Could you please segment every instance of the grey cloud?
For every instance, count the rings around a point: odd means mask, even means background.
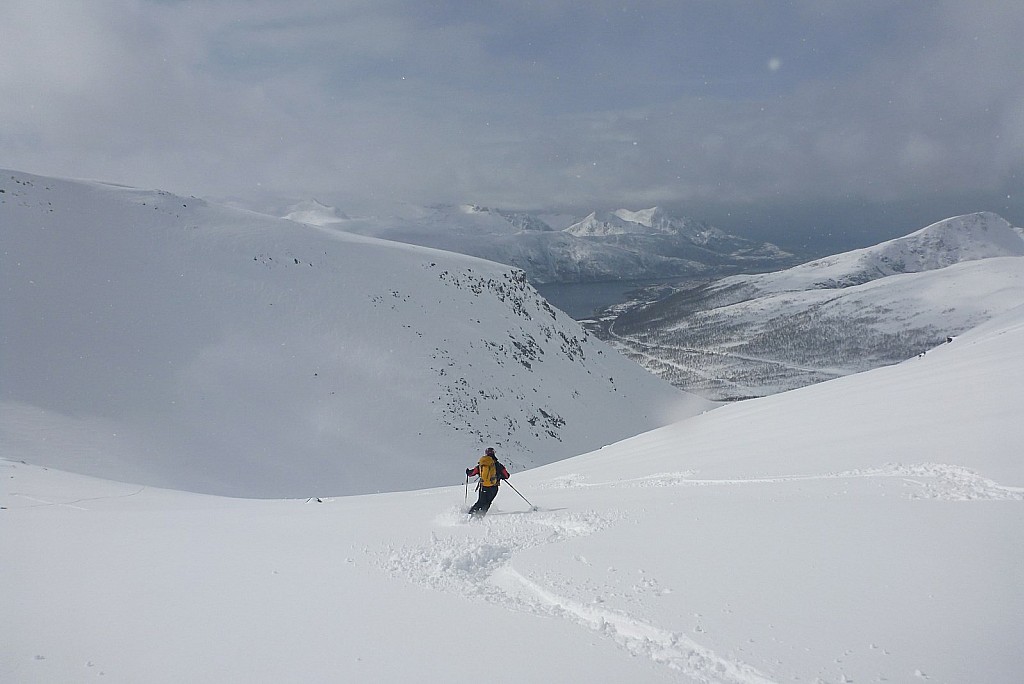
[[[1006,186],[1024,159],[1024,77],[1017,40],[1024,31],[1024,10],[1014,4],[945,2],[921,4],[806,2],[751,8],[750,3],[571,3],[450,5],[397,2],[125,2],[81,4],[73,13],[46,3],[14,0],[0,29],[0,156],[8,166],[36,172],[101,178],[195,194],[316,196],[339,203],[470,201],[521,208],[786,201],[820,204],[857,196],[884,203],[934,193],[991,193]]]

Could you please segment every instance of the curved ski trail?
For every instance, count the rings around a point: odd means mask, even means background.
[[[599,532],[627,516],[615,513],[540,511],[524,515],[489,516],[464,526],[465,517],[456,507],[437,517],[429,543],[417,546],[389,547],[378,562],[389,573],[441,591],[478,597],[516,611],[565,619],[605,636],[634,655],[646,657],[699,682],[723,682],[727,684],[765,684],[772,679],[743,661],[720,656],[683,634],[658,627],[625,612],[598,604],[584,603],[546,588],[514,568],[515,556],[525,550]],[[808,481],[872,478],[902,478],[912,488],[909,498],[954,501],[1024,501],[1024,488],[1001,485],[961,466],[930,463],[907,465],[892,463],[878,467],[823,474],[744,478],[697,479],[693,471],[655,474],[639,478],[588,484],[582,475],[570,474],[536,485],[541,488],[615,487],[660,487],[766,485]]]
[[[380,559],[381,566],[389,573],[438,590],[481,598],[520,612],[566,619],[609,638],[635,656],[643,656],[700,682],[722,682],[726,684],[766,684],[773,681],[746,663],[720,656],[680,633],[661,628],[621,611],[583,603],[562,595],[533,581],[514,568],[513,561],[518,553],[534,547],[592,534],[612,525],[619,518],[595,513],[538,512],[527,516],[488,517],[472,523],[466,531],[480,534],[440,534],[432,532],[429,544],[413,547],[391,547]],[[434,521],[441,526],[456,527],[459,514],[453,510]]]
[[[589,483],[583,474],[571,474],[558,477],[537,486],[541,488],[588,488],[706,486],[774,484],[809,481],[870,478],[899,478],[920,489],[909,494],[910,499],[934,499],[951,501],[1006,500],[1024,501],[1024,488],[1001,485],[967,468],[947,464],[927,463],[908,465],[890,463],[880,467],[860,469],[816,475],[801,475],[740,478],[698,478],[694,471],[658,473],[641,477],[607,482]]]

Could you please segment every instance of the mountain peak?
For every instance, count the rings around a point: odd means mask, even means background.
[[[623,220],[641,225],[662,232],[670,232],[674,222],[673,218],[661,207],[656,206],[648,209],[633,211],[625,209],[615,210],[614,215]]]
[[[774,291],[801,289],[810,285],[824,289],[846,288],[899,273],[914,273],[940,269],[959,263],[999,257],[1024,256],[1024,232],[993,212],[977,212],[944,219],[904,236],[871,246],[834,255],[802,264],[787,270],[756,276],[736,277]]]
[[[322,203],[315,199],[308,199],[291,206],[284,218],[297,222],[320,226],[346,221],[350,218],[336,207]]]
[[[656,234],[674,232],[676,221],[659,207],[655,207],[639,211],[619,209],[612,212],[594,211],[580,221],[568,227],[564,231],[579,237],[634,234]]]
[[[994,212],[982,211],[948,218],[937,222],[899,240],[915,240],[928,242],[930,248],[944,250],[956,249],[961,252],[968,252],[974,249],[981,249],[988,255],[1016,256],[1024,255],[1024,231],[1020,228],[1015,228],[1005,219]]]
[[[884,242],[876,246],[849,253],[859,265],[861,271],[876,271],[880,273],[915,272],[938,269],[958,263],[1003,256],[1024,256],[1024,235],[1019,228],[1015,228],[1004,218],[992,212],[977,212],[944,219],[903,237]]]

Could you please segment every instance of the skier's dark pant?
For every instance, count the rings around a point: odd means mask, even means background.
[[[481,516],[486,514],[498,492],[499,485],[488,487],[483,486],[479,487],[479,494],[478,501],[473,505],[469,511],[470,514]]]

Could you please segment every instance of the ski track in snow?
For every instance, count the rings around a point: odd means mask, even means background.
[[[464,528],[472,534],[443,535],[432,531],[430,543],[415,547],[389,547],[377,560],[388,573],[434,589],[491,601],[512,610],[569,620],[609,638],[635,656],[643,656],[701,682],[724,682],[730,684],[762,684],[773,681],[748,665],[719,656],[680,633],[659,628],[624,612],[592,604],[586,604],[547,589],[518,572],[512,563],[516,554],[531,548],[595,533],[613,524],[616,518],[591,512],[540,511],[522,515],[494,515],[468,522],[457,508],[434,520],[439,527]]]
[[[910,499],[934,499],[950,501],[995,500],[1009,500],[1024,501],[1024,488],[1003,486],[968,469],[958,466],[929,463],[906,465],[892,463],[876,468],[860,469],[820,475],[786,476],[734,479],[697,479],[694,471],[655,474],[638,478],[601,483],[587,483],[584,475],[574,474],[562,476],[538,485],[537,488],[618,487],[720,486],[725,485],[770,484],[837,479],[876,478],[901,478],[919,489],[908,494]]]
[[[115,494],[75,499],[75,500],[65,502],[57,501],[51,501],[26,494],[18,492],[11,492],[9,496],[25,499],[34,503],[19,508],[28,508],[54,506],[61,507],[65,507],[81,511],[88,511],[86,507],[75,505],[81,503],[93,501],[128,498],[139,494],[147,488],[141,486],[138,490],[124,494]]]
[[[447,591],[490,598],[494,592],[487,584],[488,578],[500,567],[509,563],[515,553],[541,545],[592,534],[609,526],[613,520],[592,512],[568,513],[540,511],[522,515],[492,513],[486,518],[468,521],[460,509],[453,509],[434,520],[439,527],[463,527],[478,534],[442,536],[432,531],[430,543],[424,546],[411,548],[389,548],[382,561],[383,567],[394,574],[403,575],[420,584]]]
[[[388,547],[378,558],[379,565],[390,574],[434,589],[491,601],[512,610],[569,620],[610,639],[635,656],[644,656],[698,682],[723,682],[729,684],[762,684],[773,680],[742,661],[722,657],[681,633],[663,629],[618,610],[560,595],[518,572],[512,565],[516,554],[531,548],[593,534],[610,526],[623,516],[590,512],[540,511],[524,514],[494,512],[484,519],[468,521],[460,509],[454,508],[438,516],[433,523],[443,531],[432,531],[429,543],[420,546]],[[583,475],[566,475],[538,484],[538,488],[704,486],[767,484],[863,478],[900,478],[914,487],[909,498],[951,501],[1024,501],[1024,488],[1002,486],[964,467],[940,464],[892,465],[817,475],[768,477],[740,479],[694,479],[694,472],[663,473],[635,479],[603,483],[585,483]]]
[[[611,638],[635,656],[644,656],[701,682],[724,682],[738,684],[765,684],[773,681],[752,667],[739,661],[726,659],[703,647],[680,633],[658,628],[623,612],[571,600],[547,590],[518,573],[510,564],[497,569],[491,579],[492,584],[500,588],[509,596],[516,596],[535,612],[542,612],[570,619]]]

